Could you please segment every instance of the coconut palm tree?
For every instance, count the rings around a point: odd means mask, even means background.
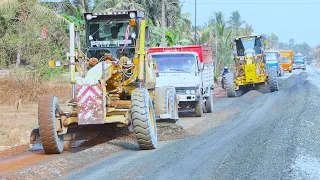
[[[216,50],[216,70],[218,70],[222,67],[226,65],[230,65],[232,63],[232,59],[231,57],[232,53],[230,49],[229,48],[230,40],[231,42],[232,29],[229,28],[225,25],[227,24],[222,13],[220,12],[215,12],[213,18],[209,19],[208,26],[210,29],[212,34],[214,34],[216,45],[217,45]]]
[[[238,34],[238,31],[245,22],[246,21],[242,21],[241,18],[241,16],[239,12],[238,11],[234,11],[234,13],[233,11],[230,17],[230,20],[228,22],[234,30],[235,32],[235,36],[239,35]]]
[[[244,35],[251,34],[254,30],[252,27],[252,25],[250,25],[246,23],[245,22],[245,27],[242,31],[241,34]]]

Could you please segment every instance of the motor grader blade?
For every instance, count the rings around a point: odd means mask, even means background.
[[[67,148],[72,148],[81,146],[83,143],[94,139],[98,137],[104,131],[100,131],[82,130],[84,129],[76,130],[75,129],[64,135],[64,148],[69,149]],[[35,128],[31,133],[30,138],[30,142],[29,147],[30,145],[30,150],[43,150],[43,148],[40,137],[39,128]]]

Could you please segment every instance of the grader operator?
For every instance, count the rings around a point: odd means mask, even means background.
[[[74,25],[70,23],[70,45],[69,62],[61,64],[70,66],[72,90],[72,97],[68,104],[71,110],[67,111],[60,110],[59,102],[56,96],[50,95],[40,98],[39,103],[38,117],[39,127],[39,135],[36,130],[31,136],[31,144],[35,144],[38,139],[42,145],[46,154],[63,153],[64,140],[64,136],[68,134],[68,129],[70,125],[84,126],[89,125],[114,124],[121,126],[126,126],[133,132],[135,132],[138,144],[141,149],[153,149],[157,147],[157,135],[156,120],[161,119],[178,119],[177,104],[177,97],[175,91],[172,91],[172,87],[166,87],[159,89],[155,88],[156,82],[157,67],[155,61],[147,55],[147,51],[149,44],[149,32],[144,19],[144,13],[140,11],[131,10],[129,11],[106,12],[100,13],[86,13],[84,16],[86,23],[86,45],[85,54],[81,54],[81,49],[79,32],[74,30]],[[162,107],[161,113],[153,108],[155,103]],[[51,65],[59,66],[61,63],[57,62],[51,62]],[[75,54],[75,41],[78,48]]]

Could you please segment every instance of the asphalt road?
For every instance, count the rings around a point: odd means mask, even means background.
[[[199,122],[198,127],[208,127],[205,131],[194,136],[189,136],[182,139],[160,143],[160,147],[156,150],[148,151],[140,151],[135,148],[123,146],[126,150],[107,157],[89,166],[69,174],[69,179],[149,179],[157,180],[170,179],[260,179],[320,179],[320,92],[318,80],[320,73],[309,66],[306,72],[296,70],[293,75],[286,73],[284,77],[280,78],[280,92],[261,94],[250,92],[242,97],[230,99],[222,99],[215,101],[216,111],[223,111],[229,115],[223,116],[224,120],[220,122],[217,113],[210,116],[205,120]],[[215,123],[219,125],[211,127]]]

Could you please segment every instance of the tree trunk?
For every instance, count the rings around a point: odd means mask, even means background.
[[[165,0],[162,0],[162,24],[161,22],[162,26],[162,46],[164,47],[166,46],[165,31]]]

